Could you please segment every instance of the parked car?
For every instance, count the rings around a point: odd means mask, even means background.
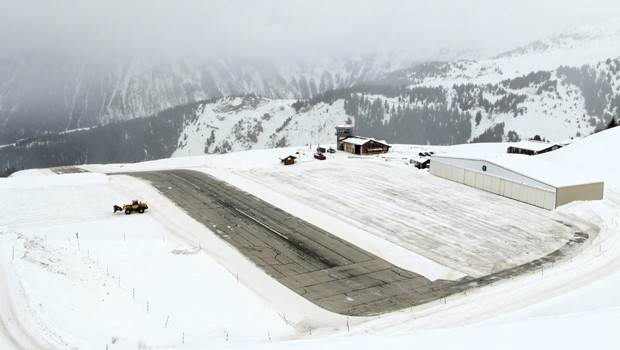
[[[321,160],[325,160],[326,158],[324,154],[318,152],[314,154],[314,158]]]
[[[336,150],[330,147],[327,151],[327,152],[332,154],[336,152]]]

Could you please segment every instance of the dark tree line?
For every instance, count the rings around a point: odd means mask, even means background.
[[[16,172],[18,170],[13,166],[9,167],[8,167],[2,170],[0,170],[0,178],[5,177],[7,177]]]
[[[409,107],[403,109],[389,120],[386,126],[386,131],[392,134],[395,143],[431,144],[440,145],[448,145],[466,143],[471,136],[471,115],[467,112],[461,112],[455,108],[449,109],[444,105],[436,107],[413,108]]]
[[[426,62],[424,63],[418,64],[410,68],[403,69],[388,73],[372,83],[372,84],[398,86],[416,84],[427,78],[439,78],[444,77],[454,69],[463,69],[463,62]]]
[[[471,115],[456,108],[447,108],[445,101],[445,91],[440,88],[421,88],[417,87],[406,91],[396,99],[397,105],[391,104],[379,97],[371,98],[362,94],[350,94],[345,100],[345,112],[355,118],[355,133],[364,136],[369,136],[387,140],[394,143],[437,144],[445,145],[466,142],[471,135]],[[421,108],[414,103],[420,101],[418,96],[426,96],[432,103],[425,103]]]
[[[603,116],[607,103],[613,92],[612,88],[606,80],[604,76],[599,75],[598,71],[585,65],[580,68],[568,67],[561,66],[557,71],[558,76],[563,78],[569,83],[579,87],[585,100],[585,108],[589,116]]]
[[[331,104],[338,100],[344,99],[355,93],[381,95],[387,97],[395,97],[407,90],[404,86],[370,85],[357,85],[359,86],[337,89],[328,91],[318,94],[310,99],[308,100],[298,100],[291,105],[296,110],[297,114],[302,108],[316,105],[320,103]]]
[[[526,99],[526,95],[508,92],[499,84],[476,85],[474,84],[453,85],[454,94],[452,98],[452,103],[457,106],[462,111],[467,111],[476,108],[482,108],[487,114],[494,113],[512,113],[514,116],[521,115],[525,112],[525,108],[520,106]],[[485,92],[497,96],[502,96],[491,103],[484,95]]]
[[[610,129],[618,126],[619,124],[615,117],[611,119],[611,120],[607,125],[605,129]]]
[[[603,67],[599,64],[596,68],[589,65],[585,65],[580,68],[568,67],[561,66],[557,71],[557,76],[565,79],[565,81],[580,88],[583,97],[585,102],[586,114],[590,116],[596,125],[596,130],[603,130],[612,119],[620,117],[620,93],[614,93],[611,81],[615,76],[620,66],[620,60],[614,60],[608,59]]]
[[[504,123],[499,123],[487,129],[481,134],[473,139],[472,143],[495,142],[502,142],[504,135]]]
[[[0,175],[7,176],[16,169],[42,168],[89,163],[93,164],[102,163],[134,162],[167,158],[177,149],[177,144],[185,123],[193,120],[196,116],[197,106],[205,102],[198,102],[168,109],[148,118],[131,120],[109,124],[104,126],[58,134],[49,134],[27,140],[20,141],[12,145],[0,148]]]
[[[536,72],[532,72],[526,75],[512,79],[502,81],[501,84],[506,87],[514,90],[518,90],[523,89],[529,87],[533,85],[539,85],[546,82],[550,80],[551,76],[551,72],[545,71],[540,71]]]

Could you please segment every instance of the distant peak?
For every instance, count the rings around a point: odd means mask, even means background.
[[[586,47],[591,44],[603,44],[603,42],[620,42],[620,18],[614,18],[598,23],[585,25],[556,34],[546,39],[538,40],[526,45],[500,54],[495,57],[496,59],[514,57],[530,54],[542,53],[553,50],[574,50]]]

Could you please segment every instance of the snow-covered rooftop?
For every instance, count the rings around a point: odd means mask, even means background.
[[[418,163],[423,163],[430,160],[430,158],[426,157],[412,157],[411,160]]]
[[[518,142],[509,144],[510,147],[514,147],[524,149],[530,150],[538,152],[553,146],[557,144],[553,143],[548,143],[540,141],[522,141]]]
[[[369,141],[370,141],[369,139],[356,137],[351,137],[342,141],[342,142],[355,145],[361,145],[365,144]]]
[[[373,141],[389,146],[389,144],[383,140],[376,140],[372,138],[354,136],[346,139],[341,142],[352,144],[355,145],[363,145],[369,142],[369,141]]]
[[[604,182],[599,178],[591,176],[533,156],[514,154],[504,154],[490,155],[478,157],[468,157],[461,154],[455,154],[453,155],[446,154],[442,155],[433,156],[433,159],[440,158],[453,158],[475,160],[488,162],[546,184],[557,188],[577,185]]]

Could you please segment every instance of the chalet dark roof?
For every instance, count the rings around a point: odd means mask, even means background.
[[[553,143],[548,143],[540,141],[521,141],[509,145],[509,147],[521,149],[530,150],[535,152],[539,152],[546,149],[558,145]]]

